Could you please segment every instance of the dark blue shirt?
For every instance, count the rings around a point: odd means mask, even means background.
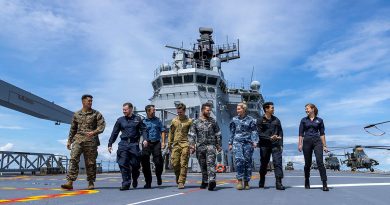
[[[139,141],[141,135],[145,135],[145,126],[141,118],[140,117],[133,114],[130,118],[125,116],[118,118],[114,126],[108,145],[110,147],[112,147],[112,145],[116,140],[119,134],[120,131],[121,133],[120,138],[123,140],[129,140],[129,142],[135,143]]]
[[[161,133],[165,131],[165,129],[160,119],[156,117],[152,117],[154,118],[145,118],[143,121],[146,127],[146,140],[149,141],[153,142],[160,141],[161,139]]]
[[[319,137],[323,135],[325,135],[325,129],[323,120],[321,118],[317,117],[314,118],[312,122],[309,117],[305,117],[301,120],[299,130],[299,136],[307,137],[308,138],[315,137]]]
[[[270,119],[267,119],[264,114],[264,116],[258,119],[257,120],[257,130],[259,137],[259,146],[268,146],[273,144],[283,146],[283,130],[281,124],[280,120],[275,116],[272,115]],[[273,135],[277,135],[281,137],[282,139],[273,142],[272,143],[271,138]]]

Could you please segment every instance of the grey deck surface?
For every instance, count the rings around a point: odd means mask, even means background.
[[[325,204],[388,204],[390,199],[390,175],[382,174],[339,172],[328,171],[328,181],[330,188],[330,192],[323,192],[320,188],[321,182],[317,171],[312,171],[311,183],[313,188],[309,190],[303,189],[303,171],[286,171],[283,182],[287,189],[283,191],[277,191],[274,187],[275,180],[272,171],[267,177],[265,190],[257,188],[258,180],[258,174],[254,173],[253,179],[250,184],[252,188],[248,191],[239,191],[234,188],[234,173],[217,174],[218,186],[215,191],[202,190],[198,189],[200,182],[200,174],[189,174],[186,189],[178,190],[174,181],[174,176],[170,173],[163,175],[163,185],[159,187],[153,182],[153,189],[143,190],[143,176],[141,175],[138,188],[122,192],[118,190],[121,180],[119,173],[107,174],[99,174],[96,184],[96,193],[89,193],[82,195],[77,195],[88,185],[83,174],[75,184],[75,190],[69,191],[58,189],[61,184],[65,182],[65,175],[43,176],[0,176],[0,204],[28,204],[51,205],[58,204],[89,205],[110,204],[114,205],[137,204],[148,204],[152,205],[159,204],[183,204],[187,205],[196,204],[231,204]],[[59,194],[63,194],[59,198],[55,198]],[[28,201],[22,202],[27,197]]]

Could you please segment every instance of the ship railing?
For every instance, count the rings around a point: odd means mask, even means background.
[[[13,172],[18,172],[22,174],[26,172],[30,172],[35,175],[38,172],[42,174],[62,174],[67,172],[68,164],[68,157],[61,155],[57,155],[46,153],[36,153],[18,152],[4,151],[0,151],[0,173]]]

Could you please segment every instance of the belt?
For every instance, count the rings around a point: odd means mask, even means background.
[[[139,139],[135,138],[123,138],[120,140],[126,141],[128,143],[139,143]]]
[[[153,141],[151,140],[147,140],[148,143],[159,143],[161,141],[159,140]]]

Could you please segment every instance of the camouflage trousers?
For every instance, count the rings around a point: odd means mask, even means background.
[[[79,172],[79,167],[80,157],[82,153],[84,156],[86,171],[87,177],[87,181],[95,181],[96,177],[96,159],[98,155],[96,143],[87,141],[85,142],[73,142],[72,147],[70,155],[70,163],[67,178],[67,180],[71,181],[75,181],[77,179]]]
[[[172,150],[171,159],[171,163],[173,167],[174,172],[176,176],[176,179],[177,183],[181,183],[185,184],[187,173],[189,157],[189,147],[188,143],[184,144],[177,144],[173,146]]]
[[[252,157],[254,149],[251,143],[247,142],[244,143],[240,142],[233,142],[233,150],[237,173],[236,178],[242,180],[246,181],[250,181],[252,174]]]
[[[197,158],[201,169],[202,175],[202,181],[203,183],[207,183],[211,181],[215,181],[216,179],[216,169],[215,171],[216,165],[216,147],[213,145],[206,145],[208,146],[203,146],[197,147],[196,152]]]

